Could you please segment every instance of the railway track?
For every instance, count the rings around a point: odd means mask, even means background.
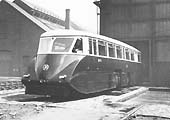
[[[143,105],[139,105],[139,106],[130,111],[121,119],[119,120],[132,120],[130,119],[135,116],[132,116],[136,113],[135,112],[142,108],[144,105],[143,103]]]

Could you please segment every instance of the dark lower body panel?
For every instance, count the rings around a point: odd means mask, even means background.
[[[85,72],[81,73],[74,78],[72,79],[70,84],[78,91],[81,93],[86,94],[100,92],[116,88],[120,88],[121,87],[130,85],[130,82],[128,76],[126,75],[123,77],[120,73],[116,72],[107,72],[109,73],[103,72]]]
[[[65,97],[69,96],[74,93],[87,94],[105,91],[110,89],[119,88],[121,87],[130,85],[130,79],[126,73],[114,72],[99,72],[93,71],[87,72],[81,72],[76,74],[70,81],[71,82],[62,82],[54,81],[46,82],[39,80],[30,80],[32,81],[26,80],[22,80],[22,83],[26,86],[26,90],[25,93],[28,94],[47,95],[52,96],[56,96]]]
[[[76,92],[69,84],[65,82],[65,83],[52,82],[46,83],[41,82],[41,83],[38,81],[25,81],[23,82],[26,88],[25,91],[26,94],[43,95],[53,96],[60,97],[66,97],[73,93],[74,92]]]
[[[80,62],[74,71],[73,78],[70,82],[71,85],[78,91],[82,93],[87,94],[91,93],[100,92],[111,89],[117,88],[130,86],[135,85],[138,80],[140,77],[140,64],[133,62],[126,61],[122,60],[113,59],[94,57],[88,56],[81,60]]]

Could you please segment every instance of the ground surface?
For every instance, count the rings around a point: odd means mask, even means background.
[[[121,103],[115,103],[113,100],[124,94],[137,89],[137,88],[133,89],[124,89],[121,91],[115,91],[110,93],[106,95],[103,94],[101,95],[86,97],[83,99],[72,99],[68,100],[62,99],[56,99],[39,96],[25,95],[23,91],[24,90],[18,90],[18,93],[6,94],[8,93],[2,94],[0,96],[0,120],[45,120],[49,119],[52,120],[57,118],[59,120],[63,120],[67,119],[72,120],[87,120],[85,119],[92,120],[108,120],[113,118],[118,120],[124,116],[127,112],[137,106],[132,105],[125,105]],[[107,101],[110,100],[111,102]]]
[[[57,120],[68,120],[66,119],[72,120],[170,120],[170,92],[158,91],[145,91],[139,87],[140,88],[135,88],[123,89],[120,91],[115,91],[104,94],[87,97],[83,99],[56,99],[40,96],[25,95],[23,90],[18,90],[18,92],[9,94],[5,93],[0,95],[0,120]],[[132,116],[127,119],[126,116],[135,111]],[[136,94],[140,92],[142,94]]]
[[[134,98],[130,99],[123,103],[128,104],[138,104],[142,105],[142,107],[134,113],[133,117],[130,117],[132,118],[128,120],[170,120],[170,92],[168,91],[148,91]]]
[[[0,103],[0,120],[24,120],[29,119],[33,116],[31,115],[36,115],[42,111],[43,109],[43,107],[35,105],[36,104],[12,104],[4,103]]]

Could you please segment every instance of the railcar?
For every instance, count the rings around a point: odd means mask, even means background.
[[[127,44],[117,40],[100,35],[93,34],[80,31],[70,30],[57,30],[43,33],[40,38],[38,50],[37,54],[31,62],[26,73],[22,76],[22,82],[25,86],[26,90],[25,89],[26,94],[50,95],[51,96],[67,96],[75,92],[83,94],[87,94],[99,92],[116,88],[124,87],[125,86],[134,85],[139,76],[140,72],[141,58],[141,52],[135,48]]]

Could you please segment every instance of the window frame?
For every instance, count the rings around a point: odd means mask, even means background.
[[[122,47],[123,46],[116,44],[116,54],[118,59],[122,59],[123,58],[122,51]],[[119,46],[121,48],[117,49]],[[118,51],[119,50],[121,51]],[[121,54],[119,54],[119,53],[120,53]],[[120,58],[119,56],[120,55]]]
[[[101,56],[107,56],[107,42],[103,40],[99,39],[101,40],[98,40],[98,55]],[[104,50],[103,54],[102,51],[100,49],[101,47],[105,48],[102,50]]]
[[[140,52],[135,50],[136,49],[130,48],[130,47],[120,43],[121,44],[114,42],[105,40],[94,37],[88,37],[88,43],[87,41],[88,45],[88,48],[90,48],[86,50],[89,50],[86,52],[90,55],[107,58],[118,59],[127,61],[132,62],[141,62],[141,60],[140,61],[139,58]],[[141,57],[140,55],[140,60],[141,58]],[[90,52],[91,50],[91,54]]]
[[[130,55],[131,60],[130,58],[130,60],[133,61],[135,61],[135,51],[131,50]]]
[[[127,60],[131,60],[130,56],[130,52],[129,48],[125,48],[125,59]],[[127,55],[127,53],[128,53],[128,54]],[[128,57],[127,58],[127,56],[128,56]]]
[[[83,38],[82,37],[73,38],[75,39],[75,42],[74,43],[71,51],[73,52],[71,53],[83,53],[84,49],[83,51]],[[81,42],[81,49],[79,49],[77,48],[76,50],[76,45],[78,40],[82,41]],[[73,51],[74,50],[76,51]]]
[[[92,41],[93,49],[93,55],[98,55],[98,44],[97,39],[93,39]]]
[[[116,58],[114,57],[116,57],[115,44],[113,43],[108,42],[108,57]],[[113,54],[110,54],[110,49],[112,49],[111,52],[112,50]]]
[[[139,51],[137,54],[138,62],[142,62],[141,55],[141,53]]]
[[[93,42],[92,38],[88,38],[89,51],[88,49],[89,52],[87,52],[91,55],[93,55]],[[90,45],[90,43],[91,43],[91,44]]]

